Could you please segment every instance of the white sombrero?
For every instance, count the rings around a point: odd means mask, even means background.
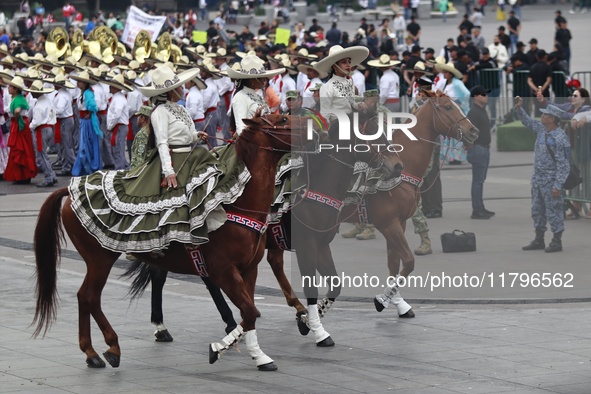
[[[145,87],[138,87],[141,93],[148,97],[154,97],[172,90],[184,84],[198,75],[199,71],[198,69],[193,69],[184,71],[176,75],[169,67],[160,67],[148,73],[152,80],[151,84]]]
[[[459,71],[454,65],[451,61],[446,64],[438,64],[436,68],[442,72],[446,71],[451,73],[453,74],[455,78],[462,79],[463,75],[461,71]]]
[[[222,47],[223,48],[218,48],[216,52],[210,53],[206,53],[205,56],[211,58],[217,58],[232,59],[234,56],[230,54],[231,55],[227,54],[227,53],[226,49]]]
[[[57,86],[69,89],[73,89],[77,86],[74,86],[63,74],[59,74],[55,76],[55,78],[50,82],[53,84]]]
[[[16,76],[10,80],[6,79],[5,80],[5,81],[7,84],[12,86],[23,91],[26,91],[27,88],[22,77],[18,76]]]
[[[111,79],[107,80],[103,80],[103,83],[107,84],[121,90],[126,90],[124,91],[130,92],[134,90],[133,86],[128,85],[125,80],[123,75],[122,74],[118,74]]]
[[[328,73],[317,69],[316,70],[315,65],[319,62],[313,62],[309,64],[301,64],[297,66],[297,69],[301,72],[305,74],[307,73],[307,71],[311,69],[315,71],[319,74],[319,78],[322,79],[327,77]]]
[[[424,62],[420,61],[417,61],[414,66],[412,70],[406,70],[412,72],[422,73],[425,75],[433,75],[433,73],[427,70],[426,66],[425,66]]]
[[[53,92],[55,89],[52,87],[45,88],[42,81],[41,80],[37,80],[33,82],[29,88],[23,89],[25,91],[33,93],[37,93],[44,94]]]
[[[95,84],[99,82],[95,79],[91,79],[90,75],[88,70],[84,70],[80,72],[81,73],[71,75],[70,78],[75,80],[91,84]]]
[[[390,68],[395,66],[401,63],[400,61],[396,60],[391,60],[389,55],[385,54],[383,54],[377,59],[366,62],[369,66],[377,68]]]
[[[228,76],[232,79],[245,79],[266,78],[270,78],[285,72],[285,68],[281,68],[270,70],[266,70],[262,59],[255,55],[247,55],[240,63],[240,69],[237,71],[231,68],[227,70]]]
[[[309,54],[308,50],[306,48],[302,48],[295,54],[290,55],[290,56],[298,58],[304,58],[309,60],[313,60],[318,58],[318,56],[317,55]]]
[[[339,45],[336,45],[330,48],[328,56],[314,65],[314,69],[328,73],[333,65],[339,61],[347,58],[351,58],[351,65],[357,65],[367,58],[369,54],[369,49],[362,46],[356,46],[345,48]]]
[[[0,54],[4,54],[4,55],[8,56],[11,54],[8,51],[8,46],[5,44],[0,44]]]

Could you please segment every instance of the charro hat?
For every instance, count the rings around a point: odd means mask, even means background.
[[[8,51],[8,47],[7,45],[3,43],[4,44],[0,44],[0,53],[8,56],[10,53]]]
[[[318,62],[313,62],[309,64],[302,64],[298,65],[297,69],[301,72],[305,74],[307,73],[307,71],[311,69],[315,71],[319,74],[319,78],[322,79],[327,77],[328,73],[317,69],[314,67],[317,63]]]
[[[26,87],[27,88],[22,77],[18,76],[15,76],[15,77],[9,80],[10,79],[5,79],[5,82],[9,85],[21,90],[26,91]]]
[[[289,56],[303,58],[310,60],[313,60],[318,58],[318,56],[309,53],[309,52],[307,48],[302,48],[295,54]]]
[[[422,73],[425,75],[431,75],[433,74],[429,71],[427,69],[425,65],[422,61],[417,61],[411,71],[414,72]],[[439,64],[438,67],[440,67]]]
[[[91,79],[90,74],[88,70],[83,70],[77,74],[73,74],[72,73],[71,78],[77,81],[86,82],[84,83],[95,84],[99,82],[95,79]]]
[[[77,86],[75,86],[62,74],[57,74],[53,80],[52,79],[51,83],[57,86],[69,89],[73,89]]]
[[[396,60],[391,60],[389,55],[385,54],[383,54],[377,59],[368,61],[367,64],[372,67],[379,68],[390,68],[395,66],[401,63],[400,61]]]
[[[197,76],[196,77],[190,80],[191,81],[195,84],[198,89],[203,90],[207,89],[207,85],[202,79]]]
[[[228,76],[232,79],[245,79],[266,78],[270,78],[283,73],[287,70],[284,68],[280,68],[272,70],[266,70],[263,62],[257,55],[247,55],[240,63],[240,68],[237,72],[231,68],[227,70]]]
[[[314,66],[315,69],[329,73],[333,65],[339,61],[347,58],[351,58],[351,65],[357,65],[367,58],[369,54],[368,48],[361,46],[355,46],[344,48],[338,44],[330,48],[328,56],[318,62]]]
[[[442,71],[440,72],[444,72],[446,71],[452,73],[456,78],[460,79],[464,76],[463,75],[454,65],[451,61],[446,64],[437,65],[438,70]]]
[[[41,80],[37,80],[33,82],[29,88],[23,89],[24,90],[33,93],[37,93],[44,94],[53,92],[56,89],[52,87],[46,88],[43,86],[43,82]]]
[[[209,58],[204,58],[203,62],[197,66],[198,68],[204,70],[210,74],[215,80],[219,79],[223,77],[220,70],[216,67],[213,64]]]
[[[23,52],[14,56],[14,61],[22,64],[26,66],[27,67],[33,67],[33,64],[29,61],[31,60],[28,55],[27,53]]]
[[[122,74],[118,74],[112,78],[108,80],[104,80],[103,82],[118,89],[123,90],[130,92],[134,90],[133,86],[128,85],[125,80],[123,75]]]
[[[208,53],[204,56],[211,58],[216,58],[231,59],[235,56],[231,55],[227,54],[227,53],[226,49],[222,47],[223,48],[218,48],[216,52],[210,53]]]
[[[163,66],[165,67],[160,67],[148,73],[152,80],[151,84],[145,87],[138,87],[141,93],[148,97],[154,97],[172,90],[184,84],[198,75],[198,69],[193,69],[184,71],[176,75],[169,67]]]

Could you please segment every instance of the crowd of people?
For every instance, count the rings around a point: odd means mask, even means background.
[[[193,44],[190,33],[201,18],[192,11],[170,15],[163,28],[182,49],[182,57],[159,58],[128,53],[86,52],[81,60],[48,48],[46,32],[36,41],[26,36],[17,44],[0,33],[0,59],[2,94],[1,117],[3,133],[0,147],[0,170],[5,180],[29,184],[39,171],[45,175],[38,187],[51,187],[57,184],[59,176],[87,175],[102,169],[127,170],[141,165],[141,158],[151,149],[157,149],[162,161],[163,186],[176,187],[177,181],[170,160],[170,145],[184,148],[198,142],[211,149],[227,143],[245,128],[243,119],[250,118],[261,107],[268,113],[304,114],[315,117],[319,123],[327,124],[336,104],[329,98],[361,96],[367,91],[378,89],[382,107],[395,112],[401,110],[401,98],[408,97],[411,108],[421,105],[421,90],[440,90],[453,99],[480,130],[480,138],[467,151],[458,140],[443,139],[435,152],[422,184],[422,210],[415,219],[419,222],[443,216],[440,163],[459,164],[467,160],[473,167],[472,198],[472,219],[489,219],[495,214],[484,207],[483,191],[490,155],[491,134],[498,119],[494,99],[500,95],[503,71],[513,78],[514,95],[529,98],[515,115],[531,126],[523,113],[532,107],[539,112],[555,114],[549,107],[566,111],[563,119],[573,118],[574,127],[580,126],[589,110],[589,92],[583,87],[574,90],[573,99],[566,103],[549,103],[550,89],[556,89],[553,72],[559,70],[568,74],[571,36],[564,16],[556,12],[556,41],[551,53],[537,47],[537,38],[530,38],[528,52],[520,38],[520,22],[516,10],[511,11],[507,26],[501,25],[488,46],[482,36],[479,16],[484,10],[477,7],[459,23],[459,37],[449,39],[440,50],[420,47],[421,27],[413,14],[407,22],[400,13],[376,26],[363,18],[353,35],[340,31],[336,22],[326,32],[315,18],[309,27],[302,22],[295,24],[288,45],[272,43],[279,21],[269,24],[262,22],[255,33],[246,25],[240,33],[226,28],[227,13],[221,11],[207,30],[207,42]],[[194,132],[178,139],[153,116],[162,112],[162,105],[166,105],[168,116],[177,116]],[[123,25],[112,13],[106,20],[99,15],[91,17],[84,34],[87,38],[92,29],[103,24],[120,33]],[[342,236],[363,240],[375,237],[371,226],[359,226]],[[183,80],[164,96],[151,94],[155,86],[174,80]],[[431,253],[426,229],[422,231],[418,254]],[[527,80],[520,86],[515,72],[529,69]],[[355,48],[366,48],[366,55],[355,59]],[[364,110],[364,103],[357,103],[346,110]],[[57,152],[57,161],[50,162],[48,152]],[[552,225],[555,238],[559,238],[560,226]],[[262,77],[245,76],[253,69]],[[562,162],[557,159],[553,165],[556,171]],[[69,34],[76,28],[69,25]]]

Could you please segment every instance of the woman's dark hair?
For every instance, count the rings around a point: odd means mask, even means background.
[[[81,94],[80,99],[81,103],[84,103],[84,92],[89,89],[91,89],[91,84],[87,82],[82,82],[84,83],[84,87],[85,88],[81,89]]]
[[[584,88],[579,88],[574,91],[579,91],[581,97],[585,99],[583,103],[583,105],[591,105],[591,101],[590,94],[588,90]]]

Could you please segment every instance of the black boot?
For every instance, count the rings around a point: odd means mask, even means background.
[[[521,248],[525,251],[534,250],[541,250],[545,249],[544,235],[544,231],[543,231],[536,229],[536,235],[535,239],[528,245]]]
[[[561,238],[562,233],[555,233],[553,238],[550,243],[549,246],[545,248],[545,252],[549,253],[562,251],[562,247]]]

